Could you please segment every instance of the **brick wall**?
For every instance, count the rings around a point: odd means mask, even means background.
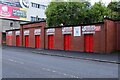
[[[34,30],[39,28],[40,30],[41,28],[40,42],[41,40],[40,44],[40,48],[44,48],[45,44],[44,46],[44,29],[46,25],[45,22],[38,22],[40,23],[29,24],[21,25],[21,43],[22,41],[21,46],[22,44],[25,48],[25,36],[22,34],[24,34],[24,30],[29,30],[30,31],[29,38],[29,47],[34,48],[35,48],[35,39]]]
[[[108,53],[112,52],[116,50],[120,50],[120,34],[119,36],[120,28],[120,21],[118,22],[113,21],[113,20],[106,19],[105,18],[104,23],[94,24],[91,25],[100,26],[100,31],[96,31],[94,35],[93,33],[93,52],[98,53]],[[44,29],[46,24],[45,22],[38,22],[40,23],[36,22],[38,23],[32,23],[21,25],[20,32],[21,32],[20,35],[20,40],[21,40],[20,42],[21,46],[25,47],[25,38],[23,34],[24,32],[24,30],[30,30],[29,39],[29,47],[35,48],[35,39],[34,30],[40,28],[41,30],[40,40],[41,39],[40,45],[41,43],[40,48],[43,48],[48,49],[48,35],[46,34],[46,30],[48,29]],[[67,27],[72,27],[71,41],[70,44],[71,44],[70,49],[72,51],[78,51],[83,52],[85,51],[84,46],[84,33],[83,35],[81,31],[81,36],[74,36],[74,26],[69,26]],[[64,50],[64,35],[62,33],[62,28],[60,27],[53,27],[55,28],[54,41],[54,48],[52,49],[59,50]],[[16,44],[16,36],[13,36],[13,40],[12,43],[14,47]],[[15,35],[15,31],[13,31],[13,35]],[[87,25],[83,25],[81,26],[85,26]],[[88,24],[87,26],[89,26]],[[8,40],[7,41],[8,43]]]
[[[95,53],[105,53],[105,29],[103,24],[97,24],[94,26],[101,26],[101,30],[96,32],[94,33],[96,34],[93,34],[94,41],[93,46],[94,46],[93,49]],[[71,40],[70,44],[71,42],[70,50],[73,51],[77,51],[84,52],[84,36],[81,32],[81,36],[74,36],[74,27],[72,27],[72,31],[73,29],[71,36]],[[59,28],[55,28],[54,41],[54,49],[57,50],[64,50],[64,34],[62,34],[62,28],[58,27]],[[48,35],[46,35],[45,38],[45,45],[46,43],[45,48],[48,49]]]
[[[104,23],[106,34],[105,32],[106,37],[105,35],[106,41],[105,40],[106,44],[106,47],[105,45],[106,49],[106,53],[110,53],[111,52],[116,51],[116,47],[117,41],[116,43],[117,39],[117,36],[116,31],[117,33],[117,28],[115,22],[111,20],[105,20],[105,25]]]
[[[117,50],[120,50],[120,21],[118,21],[117,24]]]

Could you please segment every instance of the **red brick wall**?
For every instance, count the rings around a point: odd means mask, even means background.
[[[94,52],[99,53],[105,53],[105,29],[103,25],[104,24],[98,24],[95,26],[101,26],[101,31],[99,31],[94,34],[93,33],[94,43],[93,42],[94,49],[93,47]],[[73,33],[74,33],[72,30],[71,39],[71,49],[69,50],[73,51],[77,51],[84,52],[84,36],[81,32],[82,35],[79,37],[75,37]],[[55,28],[54,43],[54,49],[59,50],[64,50],[64,35],[62,33],[62,28]],[[46,43],[45,48],[48,49],[48,37],[46,34],[45,38],[46,36],[45,41],[46,42],[45,45]],[[74,26],[73,29],[74,31]]]
[[[13,43],[13,46],[16,46],[16,38],[15,31],[13,31],[13,41],[12,39]]]
[[[2,32],[0,32],[0,46],[2,43]]]
[[[21,33],[22,36],[21,36],[21,41],[23,41],[23,44],[22,45],[25,46],[25,36],[23,35],[24,34],[24,30],[28,29],[30,31],[30,34],[29,34],[29,47],[31,47],[31,48],[35,48],[35,35],[34,35],[34,30],[37,28],[37,29],[40,28],[41,29],[40,41],[42,41],[40,42],[40,48],[44,48],[45,45],[44,45],[44,28],[45,28],[46,24],[45,22],[35,23],[34,24],[25,24],[25,25],[21,25],[21,32],[23,32]],[[22,37],[23,36],[23,37]],[[23,39],[22,39],[23,38]]]
[[[105,53],[105,28],[103,24],[98,24],[94,26],[101,26],[101,30],[100,31],[96,31],[94,35],[93,34],[94,38],[94,44],[93,42],[94,48],[93,49],[95,53]]]
[[[118,49],[119,51],[120,49],[120,38],[119,34],[120,30],[120,22],[115,23],[115,22],[111,20],[106,20],[105,18],[104,24],[95,24],[95,26],[101,26],[101,31],[94,32],[96,33],[94,34],[93,35],[94,40],[93,47],[94,45],[93,50],[93,52],[98,53],[109,53]],[[39,28],[41,28],[41,43],[40,47],[43,48],[48,49],[48,36],[47,36],[44,28],[45,28],[46,23],[45,22],[41,22],[39,23],[29,24],[21,25],[20,34],[21,34],[20,37],[21,42],[20,40],[20,42],[21,46],[25,46],[24,37],[23,33],[24,33],[23,31],[27,29],[31,30],[30,31],[29,40],[29,47],[35,48],[35,40],[34,29]],[[75,37],[73,34],[74,31],[72,31],[71,38],[71,51],[77,51],[84,52],[84,36],[81,32],[82,35],[79,37]],[[54,41],[54,49],[59,50],[64,50],[64,35],[62,33],[62,28],[55,28]],[[12,45],[14,46],[16,45],[16,41],[15,30],[13,33],[13,38]],[[8,40],[6,39],[7,40],[7,44],[8,44]]]
[[[115,22],[110,20],[105,20],[105,24],[104,25],[106,29],[106,53],[108,53],[112,52],[116,50],[116,45],[117,47],[116,43],[117,44],[116,40],[117,42],[117,33],[116,35],[117,30],[116,32],[117,28]]]
[[[23,35],[24,37],[23,32],[23,26],[21,24],[20,31],[20,45],[22,48],[23,44]]]
[[[60,28],[56,28],[55,31],[55,36],[54,34],[55,38],[54,36],[55,40],[54,43],[55,41],[54,45],[54,49],[60,50],[64,50],[64,44],[63,46],[64,42],[63,40],[62,29]]]
[[[34,48],[35,48],[35,39],[34,32],[34,28],[29,28],[30,32],[29,37],[29,47]]]
[[[118,21],[117,24],[117,50],[120,50],[120,21]]]
[[[15,46],[15,42],[17,42],[15,41],[15,31],[12,31],[12,35],[11,35],[11,38],[10,37],[8,37],[9,35],[6,35],[6,45],[9,45],[9,46]],[[6,34],[8,34],[9,31],[6,32]],[[12,39],[11,38],[12,38]]]
[[[84,50],[84,35],[79,36],[81,37],[77,36],[74,36],[74,28],[73,26],[73,31],[71,41],[71,50],[74,51],[79,51],[83,52]],[[81,34],[82,34],[82,33],[81,32]]]

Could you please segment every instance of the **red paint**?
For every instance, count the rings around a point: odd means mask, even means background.
[[[29,45],[29,36],[25,36],[25,47],[28,47]]]
[[[85,35],[84,36],[84,47],[85,45],[84,49],[85,47],[85,52],[93,52],[93,35],[89,34]]]
[[[93,35],[90,35],[89,39],[90,41],[89,40],[90,46],[90,52],[93,52]]]
[[[12,46],[12,38],[14,37],[10,36],[8,36],[6,37],[8,41],[8,45],[11,46]]]
[[[71,35],[64,35],[64,50],[70,50],[70,46],[72,45],[70,45],[71,39]]]
[[[16,46],[20,46],[20,36],[16,36]]]
[[[48,38],[48,49],[53,49],[54,47],[54,36],[53,35],[49,35]]]
[[[0,18],[6,18],[13,19],[17,19],[22,20],[20,18],[22,17],[15,15],[17,16],[13,15],[13,12],[14,10],[23,12],[24,11],[26,10],[21,10],[21,8],[11,6],[0,4]],[[6,12],[6,8],[8,8],[7,10]],[[5,8],[5,10],[2,9]]]
[[[84,35],[84,40],[85,52],[89,52],[89,35]]]
[[[37,35],[35,37],[35,48],[40,48],[40,37],[41,36]]]

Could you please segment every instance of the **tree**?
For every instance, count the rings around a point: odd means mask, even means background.
[[[108,6],[107,6],[110,10],[110,16],[109,17],[113,19],[120,19],[120,2],[110,2]]]
[[[111,15],[110,14],[112,10],[112,8],[111,9],[105,6],[102,2],[99,2],[95,3],[92,7],[90,3],[90,2],[82,0],[83,1],[75,0],[79,2],[73,2],[73,0],[66,0],[68,1],[60,0],[63,2],[57,2],[58,1],[56,0],[53,1],[57,1],[55,2],[51,2],[48,6],[48,8],[46,10],[46,14],[47,20],[46,18],[47,25],[48,27],[59,26],[62,24],[67,25],[75,25],[84,24],[95,23],[103,21],[105,16],[106,16],[110,17]],[[113,14],[115,15],[119,15],[115,13],[117,12],[112,12],[112,16]],[[116,9],[113,8],[115,11]]]
[[[50,26],[48,27],[53,26],[60,26],[61,24],[61,23],[65,25],[76,25],[84,22],[84,19],[86,15],[86,11],[89,9],[90,3],[88,2],[51,2],[48,6],[47,10],[46,8],[46,12],[47,20],[46,18],[47,24],[47,26]]]
[[[98,2],[94,4],[89,11],[89,14],[87,15],[91,15],[92,19],[91,17],[92,23],[96,22],[100,22],[103,21],[105,16],[109,16],[109,14],[110,10],[101,2]]]

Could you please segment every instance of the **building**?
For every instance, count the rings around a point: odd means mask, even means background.
[[[46,19],[45,12],[46,7],[47,7],[45,3],[41,2],[39,1],[41,0],[0,0],[0,18],[2,18],[2,21],[9,21],[8,23],[8,25],[10,21],[11,23],[11,21],[16,23],[16,22],[20,21],[18,22],[31,21],[37,21],[44,20]],[[5,23],[0,22],[3,24]],[[6,29],[7,30],[10,28]]]
[[[1,26],[0,24],[1,32],[4,33],[5,33],[6,30],[19,29],[20,27],[20,23],[24,23],[32,21],[36,21],[45,20],[46,18],[45,14],[45,10],[47,6],[43,4],[43,3],[38,0],[0,0],[0,22]]]
[[[110,53],[115,51],[120,50],[120,34],[119,36],[120,28],[120,20],[114,20],[107,18],[105,18],[103,22],[96,23],[90,24],[71,25],[57,26],[58,27],[45,28],[46,24],[46,22],[45,21],[33,22],[22,24],[21,23],[20,34],[20,40],[19,40],[15,42],[22,43],[19,45],[23,47],[40,48],[56,50],[75,51],[83,52],[94,53]],[[7,31],[7,45],[14,46],[16,46],[17,43],[12,44],[12,40],[16,40],[17,38],[15,32],[16,30],[9,30],[11,31]]]
[[[28,14],[27,12],[27,19],[30,21],[36,21],[45,20],[46,19],[45,12],[46,7],[47,8],[46,4],[42,2],[39,0],[28,0],[31,2],[29,4],[29,8],[27,10]]]

